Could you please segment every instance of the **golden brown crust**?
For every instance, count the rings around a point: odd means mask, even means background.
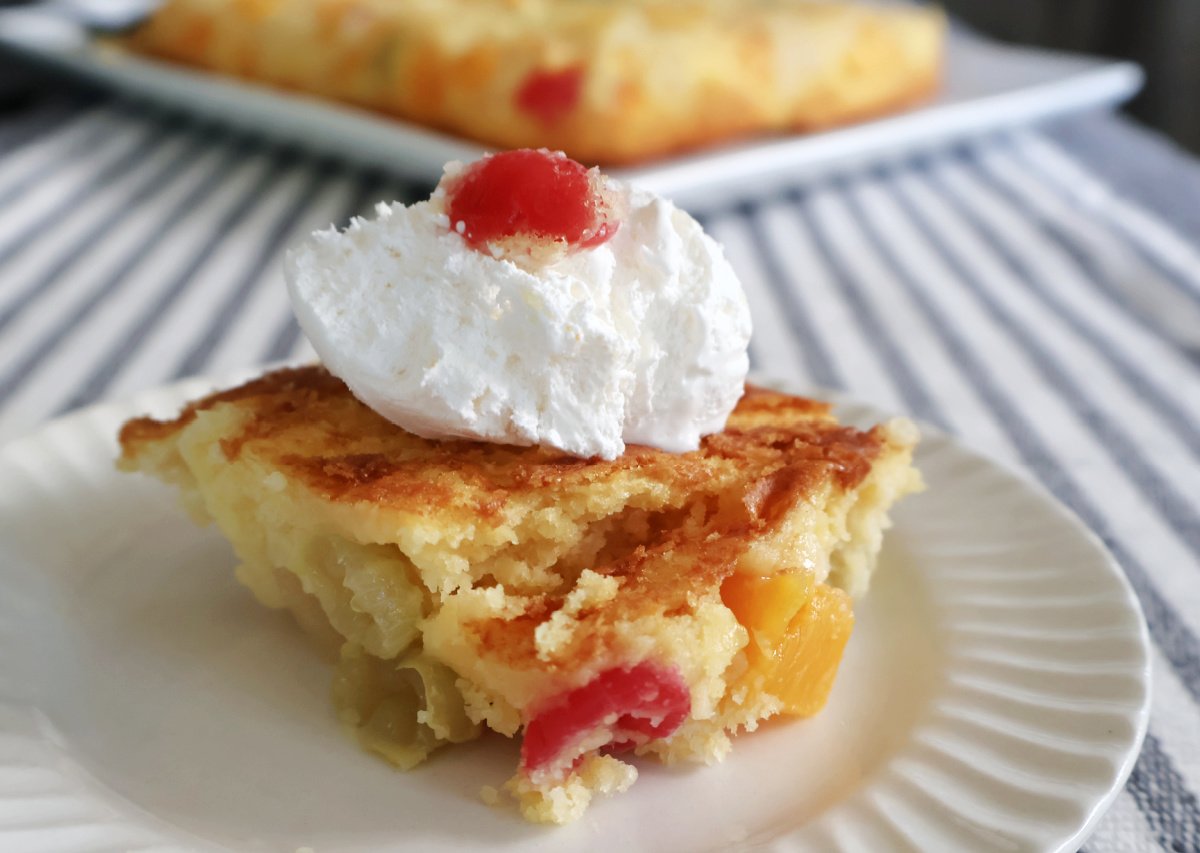
[[[771,0],[748,4],[727,0],[678,0],[671,2],[548,0],[303,0],[171,0],[126,43],[136,51],[354,104],[504,147],[551,147],[587,162],[628,163],[754,134],[823,128],[894,110],[925,96],[936,87],[941,67],[942,17],[929,9],[877,9],[864,4]]]
[[[765,518],[779,514],[777,507],[832,477],[842,488],[850,488],[865,476],[884,441],[879,430],[864,432],[836,424],[825,404],[751,387],[729,419],[725,432],[706,437],[697,453],[675,454],[636,445],[615,460],[580,459],[550,448],[505,446],[476,441],[423,439],[401,430],[358,401],[342,382],[318,365],[275,371],[243,385],[190,403],[174,420],[134,419],[123,426],[119,438],[124,456],[133,460],[149,444],[168,440],[194,421],[200,412],[234,404],[243,415],[238,433],[221,438],[220,448],[229,461],[248,453],[284,472],[326,500],[347,503],[368,502],[426,514],[451,505],[485,516],[495,516],[512,496],[541,492],[551,497],[623,476],[634,476],[682,490],[721,477],[752,481],[748,494],[755,515]]]

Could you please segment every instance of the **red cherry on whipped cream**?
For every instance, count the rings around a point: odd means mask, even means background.
[[[696,450],[702,437],[721,430],[744,390],[751,325],[748,304],[733,268],[696,221],[664,199],[548,151],[507,152],[472,163],[450,163],[429,202],[377,206],[374,219],[356,218],[345,232],[320,231],[288,254],[285,271],[296,316],[323,362],[369,407],[408,432],[431,439],[472,439],[519,446],[546,445],[580,457],[618,458],[629,444],[649,445],[674,454]]]
[[[585,248],[598,245],[609,239],[618,228],[603,194],[600,175],[561,153],[546,150],[520,149],[496,154],[472,163],[448,181],[445,205],[450,224],[471,247],[479,249],[514,238],[565,244],[570,247]]]
[[[534,715],[526,727],[521,749],[521,766],[524,773],[565,772],[580,758],[579,747],[585,741],[594,748],[602,740],[612,750],[628,749],[650,740],[669,736],[684,722],[691,708],[690,692],[681,674],[675,669],[648,662],[642,662],[630,668],[615,668],[604,671],[587,684],[562,694]],[[601,738],[591,738],[598,732]]]

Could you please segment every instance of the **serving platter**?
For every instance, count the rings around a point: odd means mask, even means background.
[[[943,85],[937,96],[905,112],[823,132],[765,137],[681,155],[610,173],[637,182],[693,210],[722,205],[790,183],[935,150],[990,131],[1026,124],[1069,112],[1117,104],[1135,95],[1144,78],[1137,64],[1002,44],[953,27],[948,38]],[[147,99],[315,151],[386,170],[432,185],[448,159],[473,160],[486,150],[483,146],[383,115],[134,55],[92,35],[64,16],[34,8],[0,9],[0,48],[39,64],[46,72],[68,75],[134,97]]]

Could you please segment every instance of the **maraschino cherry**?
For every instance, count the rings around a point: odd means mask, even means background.
[[[539,243],[556,243],[569,248],[586,248],[598,245],[611,238],[618,226],[603,191],[602,177],[561,153],[546,150],[518,149],[489,156],[473,163],[447,182],[445,204],[450,224],[472,248],[481,250],[516,239]]]
[[[538,711],[526,725],[521,751],[521,767],[526,774],[556,767],[569,753],[588,734],[602,725],[609,725],[609,750],[628,749],[650,740],[669,736],[684,722],[691,708],[690,691],[678,670],[649,662],[642,662],[630,668],[615,668],[604,671],[586,685],[564,693]]]

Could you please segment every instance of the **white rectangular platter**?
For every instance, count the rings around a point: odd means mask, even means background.
[[[949,38],[944,86],[935,98],[907,112],[825,132],[770,137],[683,155],[616,172],[693,209],[717,206],[780,186],[942,147],[981,133],[1031,123],[1068,112],[1118,104],[1136,94],[1143,81],[1138,65],[1000,44],[955,29]],[[47,73],[68,73],[129,95],[169,104],[282,141],[432,183],[448,159],[472,159],[485,149],[478,144],[366,111],[130,55],[92,40],[80,27],[45,13],[0,9],[0,61],[6,50],[42,64]]]

